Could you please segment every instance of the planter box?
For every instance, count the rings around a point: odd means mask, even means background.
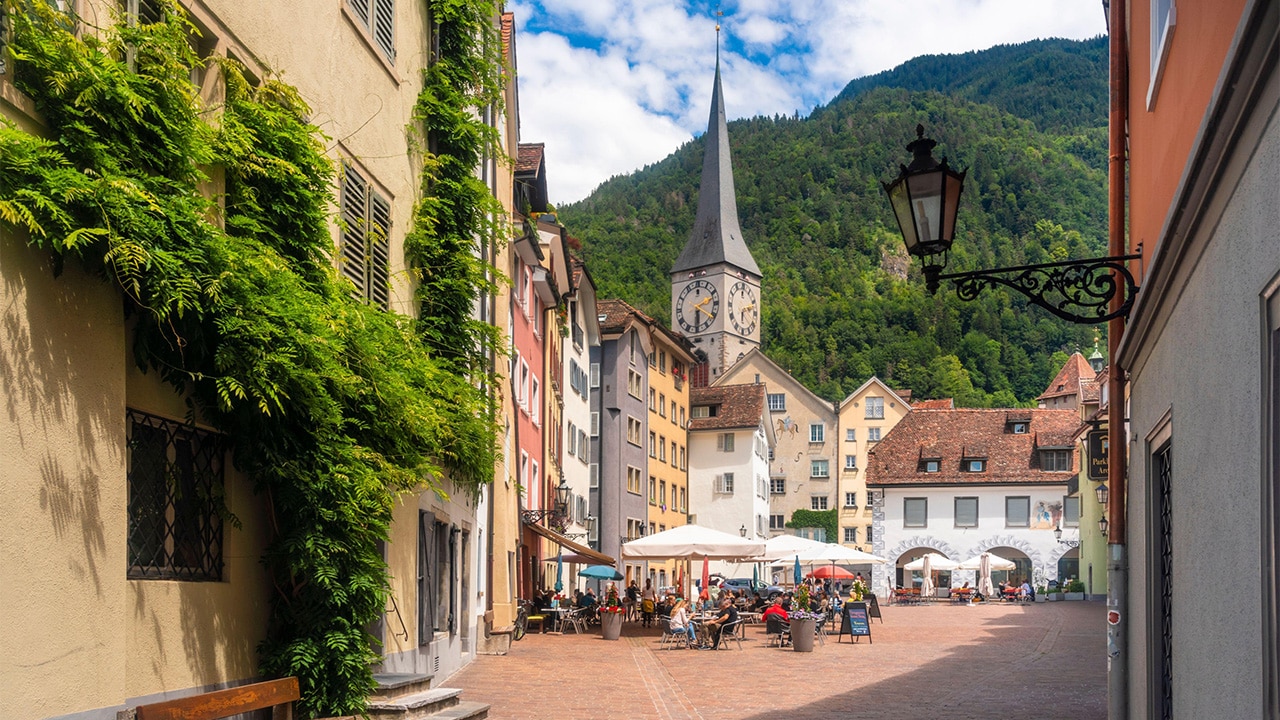
[[[1075,593],[1067,592],[1069,593],[1065,593],[1065,599],[1069,601],[1080,601],[1084,600],[1085,595],[1083,592]]]
[[[815,639],[816,620],[809,618],[804,619],[795,619],[791,620],[790,625],[793,649],[797,652],[812,652]]]
[[[1063,600],[1063,593],[1048,593],[1046,597],[1047,600],[1052,602],[1061,601]]]
[[[601,613],[601,627],[603,640],[619,640],[623,621],[623,615],[619,613]]]
[[[1037,594],[1035,597],[1035,603],[1042,603],[1047,601],[1047,595],[1043,594]]]

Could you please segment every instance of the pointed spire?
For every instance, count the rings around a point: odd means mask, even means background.
[[[720,263],[728,263],[757,276],[761,273],[743,239],[738,217],[726,117],[722,91],[719,58],[719,42],[717,38],[717,60],[707,132],[705,136],[704,160],[699,190],[698,209],[691,235],[671,272],[676,273]]]

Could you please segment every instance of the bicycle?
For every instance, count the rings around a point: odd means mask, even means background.
[[[519,641],[525,636],[527,629],[529,610],[532,604],[528,601],[519,599],[516,619],[513,628],[512,637],[514,641]]]

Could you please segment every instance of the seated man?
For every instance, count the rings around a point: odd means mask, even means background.
[[[1019,598],[1025,601],[1034,601],[1035,595],[1033,588],[1030,585],[1025,579],[1019,589]]]
[[[707,630],[711,635],[711,648],[717,650],[724,627],[737,622],[738,618],[738,612],[731,599],[726,596],[721,600],[719,612],[716,617],[706,623]]]
[[[771,616],[775,616],[785,623],[789,623],[789,614],[782,606],[781,598],[776,598],[773,602],[764,612],[762,616],[762,621],[767,621]]]

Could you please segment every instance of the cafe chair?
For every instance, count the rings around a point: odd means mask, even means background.
[[[789,644],[790,626],[779,617],[775,615],[770,615],[766,621],[766,630],[767,646],[772,646],[775,642],[779,648],[784,647]]]
[[[673,631],[670,627],[669,623],[664,623],[659,647],[676,648],[690,648],[691,642],[687,633],[685,630]]]
[[[576,609],[567,613],[562,621],[562,633],[564,624],[571,626],[577,634],[586,634],[587,630],[586,609]]]
[[[739,650],[743,649],[741,645],[743,632],[743,625],[741,620],[725,624],[721,630],[718,648],[727,649],[728,645],[731,640],[737,641]]]
[[[815,622],[815,634],[817,639],[821,645],[825,645],[825,640],[827,636],[827,631],[826,626],[830,617],[824,614],[818,616]]]

